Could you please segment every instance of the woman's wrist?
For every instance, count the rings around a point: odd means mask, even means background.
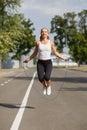
[[[29,61],[30,59],[30,57],[25,60]]]
[[[27,58],[27,60],[26,58],[24,62],[27,63],[29,62],[30,58]]]

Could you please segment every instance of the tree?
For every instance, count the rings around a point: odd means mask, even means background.
[[[58,50],[61,52],[63,48],[63,46],[65,43],[65,38],[64,40],[65,36],[65,30],[60,28],[64,28],[66,25],[66,20],[60,16],[58,16],[60,15],[56,16],[52,19],[51,24],[51,28],[50,32],[55,34],[54,39],[55,44]]]
[[[87,40],[87,10],[85,10],[81,11],[79,14],[78,12],[79,22],[78,23],[79,31],[83,36],[84,34],[84,36]]]
[[[77,43],[75,45],[73,44],[69,47],[71,47],[71,54],[73,57],[75,61],[79,63],[79,66],[82,62],[86,62],[87,64],[87,57],[86,59],[87,55],[87,39],[83,38],[85,37],[79,33],[75,35],[74,36],[74,41],[73,42]]]
[[[67,36],[67,44],[70,49],[70,53],[72,56],[74,60],[78,62],[79,60],[82,63],[83,62],[87,63],[86,57],[85,59],[84,56],[87,56],[87,48],[86,50],[87,46],[87,10],[84,10],[79,13],[77,14],[73,13],[75,12],[69,13],[67,13],[62,16],[64,17],[62,17],[58,15],[57,17],[57,15],[52,19],[51,24],[51,33],[55,33],[54,41],[56,45],[59,50],[62,50],[64,44],[66,44],[66,34]]]
[[[10,48],[14,48],[14,44],[13,46],[11,36],[14,36],[19,34],[18,30],[16,33],[14,29],[12,32],[11,27],[11,22],[10,22],[12,19],[11,15],[12,16],[13,15],[12,11],[16,10],[17,7],[20,6],[20,0],[1,0],[0,3],[0,57],[5,57],[8,53],[10,49]]]
[[[18,6],[19,8],[21,5],[21,0],[1,0],[0,3],[0,32],[4,30],[4,26],[6,22],[6,20],[8,16],[9,13],[11,15],[14,14],[14,10],[15,12]]]
[[[3,28],[4,28],[0,35],[0,48],[1,52],[0,50],[0,55],[4,57],[4,56],[8,56],[7,55],[10,50],[14,50],[15,49],[15,45],[18,44],[16,40],[15,39],[19,38],[21,34],[20,31],[20,27],[21,29],[22,25],[20,21],[21,17],[17,16],[19,15],[16,15],[12,16],[8,16],[8,18],[5,23]]]
[[[16,43],[15,54],[13,57],[14,58],[20,60],[22,54],[23,55],[24,54],[25,55],[29,53],[31,49],[34,45],[35,39],[35,35],[33,35],[33,31],[35,30],[34,27],[32,27],[33,24],[30,19],[26,20],[27,19],[22,19],[22,27],[20,31],[21,34],[19,38],[15,40],[19,43],[17,45]]]
[[[30,19],[27,20],[25,19],[23,14],[20,14],[16,13],[16,10],[18,6],[19,8],[21,4],[21,0],[3,0],[1,1],[0,2],[0,14],[1,12],[0,19],[1,17],[0,22],[0,55],[2,58],[2,59],[7,56],[9,52],[15,52],[15,54],[13,58],[20,60],[20,56],[23,54],[27,54],[34,45],[35,37],[33,34],[34,29],[33,24]]]

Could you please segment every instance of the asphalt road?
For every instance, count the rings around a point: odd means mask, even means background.
[[[52,95],[48,96],[44,96],[42,90],[43,92],[43,90],[42,86],[38,80],[37,75],[35,72],[37,68],[28,68],[30,69],[22,70],[17,70],[9,71],[5,74],[1,76],[0,77],[0,130],[87,130],[87,72],[76,71],[65,69],[63,69],[53,68],[51,79],[52,81]]]

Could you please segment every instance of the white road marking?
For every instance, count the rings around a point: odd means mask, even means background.
[[[9,81],[5,81],[4,83],[1,83],[1,87],[2,86],[6,84],[12,80],[7,80]]]
[[[0,86],[3,86],[14,79],[15,78],[11,78],[11,79],[6,80],[8,81],[4,81],[4,83],[1,83]],[[22,73],[19,74],[14,77],[17,77],[21,75]],[[11,70],[11,72],[12,72],[12,71]],[[13,72],[14,72],[14,71],[13,70]]]
[[[13,79],[9,79],[8,82],[9,82]]]
[[[3,82],[1,85],[2,86],[4,86]]]
[[[3,82],[6,84],[9,82],[7,81]]]
[[[33,77],[29,85],[23,100],[19,110],[12,125],[10,129],[11,130],[18,130],[19,126],[21,122],[22,117],[27,103],[30,92],[31,89],[34,81],[35,75],[36,77],[36,71],[33,75]]]

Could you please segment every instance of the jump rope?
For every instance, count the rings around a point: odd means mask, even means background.
[[[43,95],[43,89],[41,90],[38,89],[37,86],[32,88],[36,89],[35,90],[40,96],[42,98],[46,100],[51,101],[55,100],[57,97],[58,99],[58,97],[62,91],[63,87],[64,87],[65,81],[63,81],[60,86],[58,83],[58,88],[56,91],[55,89],[56,95],[52,89],[52,94],[50,95]],[[68,71],[69,61],[66,61],[67,65],[66,63],[63,69],[64,73],[65,74],[61,77],[64,79],[68,78],[67,77]],[[27,63],[24,63],[23,67],[24,69],[25,76],[28,77],[29,77],[28,73],[30,72],[28,72],[29,68],[27,65]],[[53,67],[53,69],[54,69],[54,68]],[[59,68],[58,67],[58,69],[59,69]],[[27,79],[28,79],[29,78],[27,78]],[[41,87],[42,87],[42,86],[41,85]]]

